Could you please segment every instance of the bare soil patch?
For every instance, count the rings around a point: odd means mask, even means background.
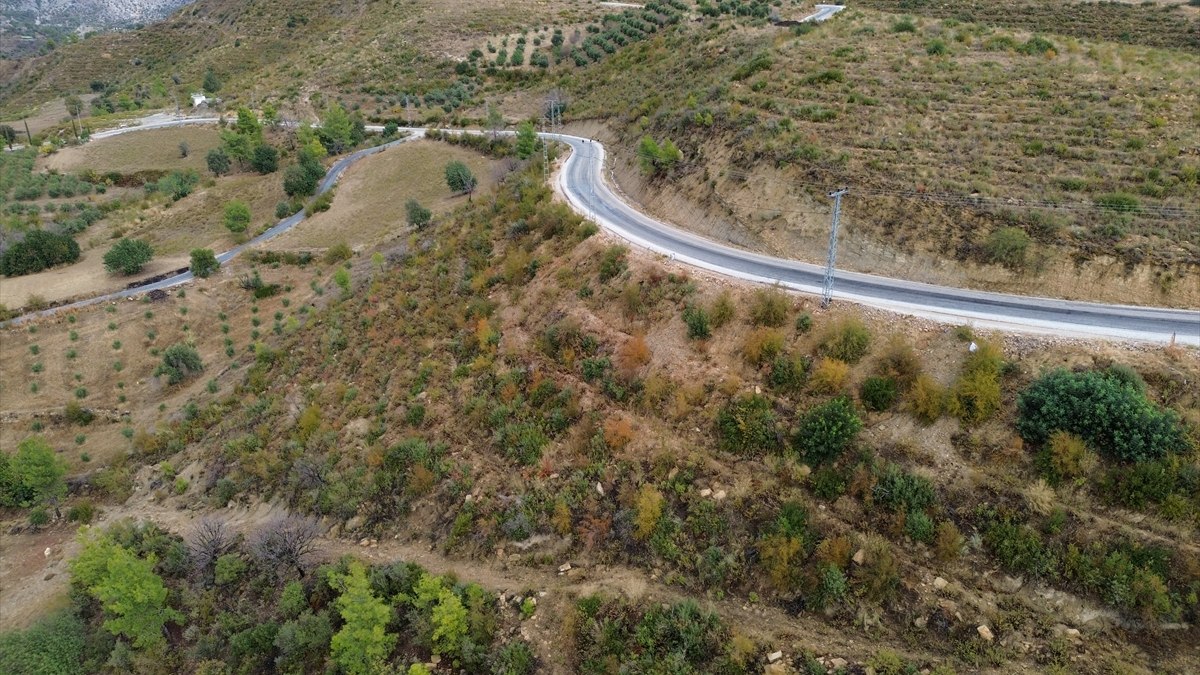
[[[124,173],[151,170],[173,170],[194,169],[201,172],[205,167],[205,156],[208,151],[221,145],[217,129],[204,127],[179,127],[165,129],[144,131],[96,140],[80,146],[68,147],[38,161],[36,168],[40,170],[54,170],[65,173],[89,169],[101,173],[113,171]],[[180,143],[187,143],[189,151],[188,157],[182,157]]]

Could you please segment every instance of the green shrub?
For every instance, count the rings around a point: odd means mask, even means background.
[[[786,354],[779,354],[772,361],[770,371],[767,377],[768,384],[774,389],[785,392],[798,393],[803,389],[808,369],[808,360],[802,356],[790,356]]]
[[[905,525],[905,533],[915,541],[926,543],[932,542],[934,535],[934,528],[933,521],[922,511],[911,511],[906,514]]]
[[[702,308],[692,305],[688,305],[683,312],[683,320],[687,327],[687,331],[689,339],[707,339],[711,337],[711,323],[708,313]]]
[[[1120,212],[1130,212],[1137,211],[1140,207],[1140,201],[1135,197],[1126,193],[1118,192],[1114,193],[1109,193],[1098,196],[1095,200],[1096,205],[1102,208]]]
[[[1052,551],[1048,549],[1039,534],[1027,525],[1016,523],[1009,518],[1000,518],[991,523],[984,532],[984,543],[1008,570],[1040,577],[1048,576],[1057,568],[1057,561]]]
[[[27,231],[22,240],[12,244],[0,255],[0,275],[12,277],[36,273],[58,265],[77,261],[80,256],[80,248],[77,242],[69,236],[42,230]]]
[[[104,256],[104,266],[108,272],[129,275],[138,273],[153,257],[153,249],[146,241],[124,238],[114,245]]]
[[[719,444],[722,450],[744,454],[758,454],[774,450],[777,446],[776,421],[769,401],[760,395],[740,397],[729,402],[717,413],[716,424]]]
[[[203,365],[198,352],[193,346],[182,343],[177,343],[167,348],[163,353],[163,361],[154,372],[155,376],[167,375],[168,384],[172,385],[182,382],[185,378],[203,371]]]
[[[860,387],[860,397],[865,407],[873,411],[885,411],[893,406],[899,394],[895,381],[889,377],[872,376],[866,379]]]
[[[824,354],[850,364],[856,364],[868,351],[871,339],[870,333],[862,322],[855,318],[845,318],[832,325],[822,339],[821,348]]]
[[[599,281],[606,282],[618,276],[626,270],[627,266],[627,256],[628,250],[625,246],[615,245],[606,249],[602,255],[599,270]]]
[[[1152,404],[1138,388],[1112,372],[1095,370],[1079,373],[1056,370],[1045,374],[1023,391],[1018,398],[1018,430],[1027,443],[1044,444],[1054,431],[1064,431],[1074,434],[1103,454],[1124,461],[1143,461],[1161,458],[1169,453],[1185,451],[1190,445],[1174,412],[1161,410]]]
[[[793,438],[793,446],[796,451],[802,453],[806,461],[813,464],[819,464],[836,460],[852,442],[862,428],[862,422],[848,397],[838,397],[807,411],[800,420]]]
[[[936,502],[936,492],[932,483],[926,478],[908,473],[895,464],[889,464],[879,477],[873,489],[873,496],[876,502],[894,512],[903,513],[922,512]]]
[[[193,275],[198,278],[207,278],[217,271],[221,267],[214,253],[211,249],[193,249],[190,254],[190,270]]]
[[[83,621],[72,612],[61,611],[41,620],[25,630],[6,631],[0,634],[0,673],[28,673],[32,675],[65,675],[86,672],[83,661],[87,642],[87,629]]]
[[[1033,36],[1019,47],[1017,50],[1022,53],[1029,55],[1042,55],[1055,49],[1053,43],[1039,36]]]
[[[1016,227],[1003,227],[990,234],[984,245],[984,253],[989,262],[999,264],[1014,270],[1020,270],[1025,267],[1027,252],[1031,242],[1029,235],[1023,229]]]

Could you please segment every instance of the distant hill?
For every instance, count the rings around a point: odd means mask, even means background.
[[[189,4],[193,0],[0,0],[0,59],[18,59],[44,54],[58,45],[76,40],[81,33],[127,28],[160,21],[179,7]]]
[[[68,29],[82,28],[114,28],[160,20],[179,7],[188,4],[192,0],[0,0],[0,7],[7,16]]]

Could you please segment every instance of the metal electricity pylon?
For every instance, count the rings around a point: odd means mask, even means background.
[[[848,188],[843,187],[827,194],[834,199],[827,265],[823,282],[822,301],[822,307],[828,307],[831,301],[834,278],[840,220],[841,198],[848,193]]]

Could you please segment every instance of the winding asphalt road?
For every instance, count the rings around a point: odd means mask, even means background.
[[[1171,342],[1200,346],[1200,311],[1091,303],[976,291],[914,282],[838,270],[833,298],[950,323],[962,323],[1019,332],[1166,343]],[[820,294],[824,270],[821,266],[747,252],[691,234],[640,212],[614,192],[606,175],[605,148],[594,140],[561,134],[542,134],[573,149],[558,174],[556,187],[579,214],[589,217],[616,236],[676,261],[735,278],[778,285],[807,293]],[[192,279],[191,273],[183,273],[154,283],[65,305],[22,317],[14,321],[180,285]],[[334,163],[320,184],[318,195],[331,189],[346,168],[364,157],[424,136],[424,128],[402,128],[408,135],[403,139],[350,154]],[[184,125],[216,123],[216,118],[175,118],[155,115],[138,126],[96,132],[92,138],[103,138],[134,131]],[[305,217],[300,211],[240,246],[217,256],[222,265],[250,247],[261,244],[298,225]],[[367,127],[376,132],[383,127]]]
[[[1175,342],[1200,346],[1200,311],[1101,304],[965,290],[837,270],[833,298],[951,323],[964,323],[1021,332],[1159,342]],[[639,211],[615,193],[605,175],[605,150],[599,142],[559,134],[552,138],[572,146],[573,151],[560,172],[557,186],[576,210],[589,216],[604,228],[638,246],[656,252],[677,261],[725,275],[758,282],[770,283],[817,295],[821,293],[824,267],[757,254],[726,246],[666,224]]]

